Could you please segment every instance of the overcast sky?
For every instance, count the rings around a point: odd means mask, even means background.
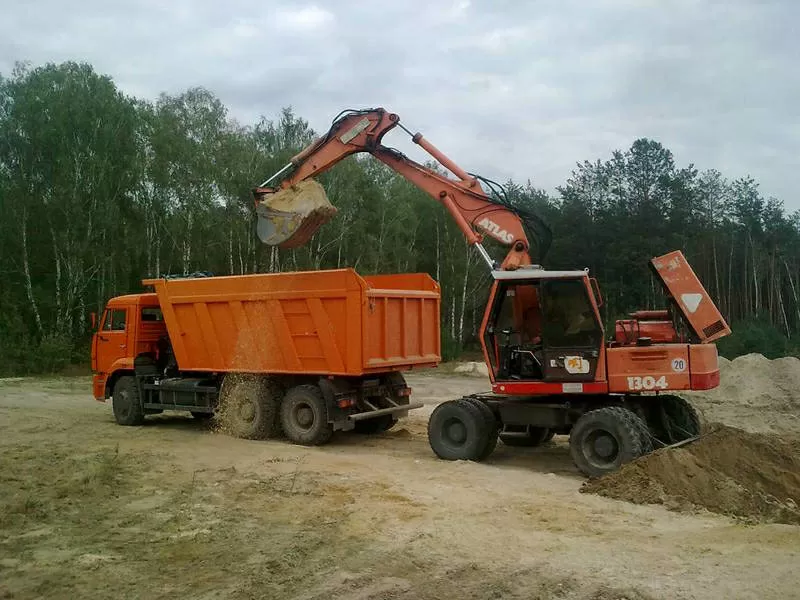
[[[511,177],[551,190],[566,180],[576,161],[608,157],[613,150],[627,148],[638,136],[656,139],[672,150],[678,164],[717,169],[730,178],[751,174],[760,182],[764,195],[782,198],[790,209],[800,209],[800,195],[795,191],[800,163],[800,4],[796,1],[593,0],[528,2],[521,0],[429,0],[281,2],[266,0],[21,1],[4,0],[0,18],[0,72],[8,74],[15,61],[87,61],[113,78],[126,93],[149,98],[202,85],[217,94],[240,122],[254,122],[260,115],[275,116],[281,107],[291,105],[320,132],[341,109],[380,106],[397,113],[409,128],[419,131],[465,168],[499,180]],[[407,151],[409,146],[398,129],[384,141]]]

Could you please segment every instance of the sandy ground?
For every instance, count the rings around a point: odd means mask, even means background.
[[[427,416],[437,402],[488,388],[483,378],[427,373],[408,377],[417,397],[427,404],[394,430],[379,436],[340,435],[323,448],[304,448],[280,441],[245,441],[218,434],[184,415],[163,415],[136,429],[116,426],[109,406],[91,400],[88,378],[0,380],[0,598],[271,598],[332,599],[493,598],[627,600],[694,598],[793,598],[800,588],[800,526],[751,525],[708,513],[685,514],[578,493],[583,480],[571,463],[565,437],[537,450],[499,447],[485,464],[437,461],[428,446],[425,433]],[[719,398],[697,397],[703,412],[733,425],[797,433],[795,419],[765,417],[762,404],[737,403],[727,411]]]

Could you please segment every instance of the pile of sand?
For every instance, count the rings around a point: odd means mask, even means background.
[[[662,449],[623,466],[619,471],[585,483],[580,491],[641,504],[662,504],[676,510],[703,508],[713,512],[759,522],[800,524],[800,441],[771,434],[757,434],[721,425],[713,425],[696,441],[681,447]]]
[[[800,358],[788,357],[770,360],[759,354],[750,354],[738,357],[731,361],[720,357],[720,386],[706,392],[693,393],[689,397],[711,405],[719,404],[734,403],[751,407],[763,407],[786,412],[800,413]]]
[[[800,434],[800,359],[789,357],[770,360],[759,354],[749,354],[730,361],[719,357],[721,379],[719,387],[706,391],[681,393],[702,415],[706,422],[718,422],[737,427],[751,432]]]

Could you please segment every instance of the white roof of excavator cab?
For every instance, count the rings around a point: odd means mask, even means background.
[[[571,271],[553,270],[546,270],[538,266],[534,265],[529,267],[523,267],[516,270],[493,270],[492,275],[495,280],[529,280],[552,279],[572,279],[584,277],[588,275],[588,270],[575,270]]]

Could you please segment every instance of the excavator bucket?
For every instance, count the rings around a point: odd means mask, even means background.
[[[255,189],[256,209],[258,219],[257,232],[260,239],[265,244],[278,246],[282,248],[297,248],[307,243],[318,229],[333,218],[337,211],[328,199],[323,187],[316,181],[308,179],[286,188],[275,191],[264,189]]]

